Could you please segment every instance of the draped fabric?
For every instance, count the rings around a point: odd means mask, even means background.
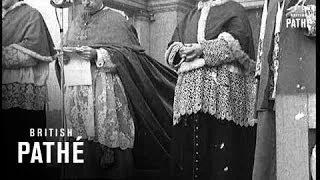
[[[174,87],[177,77],[174,72],[146,54],[139,44],[136,32],[133,26],[129,24],[122,15],[110,9],[104,9],[93,15],[91,20],[86,28],[82,28],[80,17],[76,18],[72,23],[67,34],[65,46],[69,46],[73,47],[80,46],[90,46],[94,48],[102,48],[108,51],[112,62],[116,67],[116,74],[119,76],[125,92],[132,117],[134,118],[135,128],[135,141],[134,145],[135,159],[135,163],[137,167],[146,168],[159,168],[159,161],[169,157],[170,134],[170,130],[172,123],[172,110]]]
[[[277,1],[270,1],[268,5],[268,14],[266,22],[266,26],[264,38],[263,45],[261,60],[260,73],[258,95],[257,103],[258,117],[257,135],[254,160],[254,165],[252,179],[255,180],[271,180],[276,178],[276,161],[275,157],[276,153],[275,144],[275,117],[273,109],[273,101],[269,101],[270,93],[270,83],[272,80],[269,76],[269,63],[271,59],[273,51],[269,49],[274,46],[274,42],[271,37],[273,37],[275,24],[275,19],[277,11]]]
[[[271,109],[269,110],[265,110],[258,113],[257,133],[256,146],[255,148],[254,163],[252,178],[252,180],[276,180],[276,139],[275,112]]]
[[[139,42],[134,26],[129,23],[128,22],[123,15],[111,9],[106,7],[92,15],[92,17],[87,21],[90,23],[87,23],[82,20],[80,15],[75,18],[72,22],[68,31],[66,35],[66,41],[64,46],[84,46],[84,45],[92,47],[103,47],[107,45],[115,45],[129,47],[142,51],[144,51]]]
[[[169,153],[170,137],[170,130],[172,123],[172,111],[174,84],[176,78],[175,73],[155,60],[144,54],[138,54],[129,48],[125,48],[109,47],[114,56],[119,56],[112,58],[117,67],[121,79],[123,83],[127,95],[130,100],[133,111],[137,120],[141,121],[140,123],[148,130],[155,139],[164,153]]]
[[[40,13],[28,5],[25,4],[15,8],[7,13],[3,19],[2,24],[2,46],[8,46],[12,44],[18,44],[43,56],[51,56],[55,54],[54,49],[53,42],[47,27]]]

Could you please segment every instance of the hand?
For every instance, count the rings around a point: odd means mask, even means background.
[[[64,53],[59,52],[53,57],[58,60],[60,65],[61,65],[61,61],[63,57],[63,62],[64,64],[68,64],[70,60],[70,56],[69,56],[68,52],[62,52]]]
[[[97,51],[94,49],[88,46],[83,46],[78,50],[76,50],[76,52],[81,58],[85,60],[90,61],[97,58]]]
[[[201,56],[203,52],[203,49],[201,45],[196,43],[191,43],[193,44],[185,44],[185,46],[180,49],[179,52],[181,58],[184,59],[185,59],[186,62],[191,61],[192,61],[196,58]]]

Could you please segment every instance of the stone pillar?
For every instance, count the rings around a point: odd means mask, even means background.
[[[146,53],[149,54],[150,54],[150,21],[149,17],[148,17],[141,15],[135,15],[135,16],[131,18],[133,18],[133,23],[137,31],[139,40],[141,45],[145,50]]]
[[[163,64],[166,64],[164,59],[164,55],[168,44],[171,39],[174,30],[179,22],[183,17],[187,11],[195,6],[195,1],[191,0],[165,0],[161,1],[157,0],[149,0],[148,7],[149,11],[153,13],[153,21],[150,22],[150,52],[149,54]]]

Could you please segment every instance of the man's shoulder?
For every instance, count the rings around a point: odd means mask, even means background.
[[[38,18],[42,18],[42,16],[40,12],[36,9],[27,4],[24,5],[20,7],[19,8],[21,13],[22,13],[27,16],[35,18],[38,17]]]
[[[228,8],[232,9],[232,11],[245,12],[245,9],[243,5],[238,2],[237,2],[233,0],[230,0],[226,3],[228,4]]]
[[[98,18],[102,20],[100,21],[110,22],[110,20],[114,21],[119,22],[119,23],[127,20],[127,17],[124,12],[119,10],[107,7],[106,7],[97,13],[100,15],[95,16]],[[72,19],[73,22],[77,22],[81,20],[81,11],[76,17],[73,21]]]
[[[108,7],[106,7],[101,11],[103,11],[105,15],[110,16],[114,17],[112,18],[122,19],[126,19],[127,17],[125,13],[123,11]]]

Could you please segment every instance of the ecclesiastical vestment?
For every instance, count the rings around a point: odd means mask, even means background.
[[[6,148],[4,155],[5,163],[8,169],[13,168],[13,174],[11,171],[8,177],[12,178],[21,176],[25,178],[41,177],[46,178],[38,171],[45,172],[45,168],[44,164],[30,164],[31,154],[23,156],[23,163],[18,165],[18,142],[31,142],[30,150],[33,146],[33,142],[40,142],[45,141],[45,137],[30,137],[30,128],[46,128],[46,118],[45,109],[48,98],[47,93],[47,80],[49,72],[49,65],[55,52],[53,43],[47,27],[40,13],[35,9],[31,7],[21,0],[2,12],[2,116],[4,128],[4,133],[9,137],[5,139],[4,147]]]
[[[253,41],[250,24],[244,8],[240,4],[233,1],[200,1],[197,7],[190,11],[178,25],[174,32],[173,36],[166,53],[166,59],[169,65],[176,69],[179,75],[175,89],[175,94],[173,108],[173,115],[171,176],[177,179],[204,179],[251,179],[255,142],[255,117],[256,81],[254,77],[255,66]],[[190,62],[185,62],[179,55],[179,48],[192,43],[199,43],[203,49],[203,55]]]
[[[93,14],[86,22],[79,16],[73,20],[66,36],[65,46],[70,47],[89,46],[97,50],[97,59],[91,63],[91,69],[92,85],[66,86],[65,99],[67,127],[73,129],[74,137],[81,136],[88,141],[88,147],[85,151],[85,165],[88,170],[81,173],[76,172],[76,177],[99,178],[103,177],[110,178],[124,178],[132,175],[132,169],[159,169],[162,162],[169,157],[170,133],[174,87],[176,76],[175,72],[160,63],[146,54],[140,46],[136,30],[123,15],[110,8],[106,7]]]

